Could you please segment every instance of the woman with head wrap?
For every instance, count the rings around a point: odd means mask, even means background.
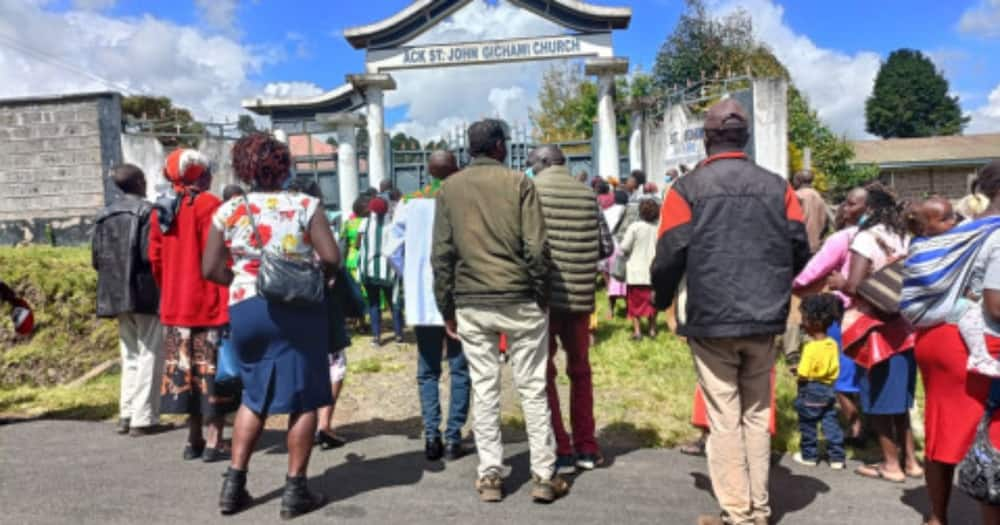
[[[149,243],[149,256],[155,280],[161,291],[160,316],[164,331],[164,367],[161,391],[161,413],[185,414],[189,416],[188,442],[183,452],[184,460],[202,459],[209,462],[223,459],[221,439],[224,414],[236,408],[236,394],[217,391],[215,381],[217,355],[223,327],[229,322],[226,306],[227,289],[203,278],[201,272],[202,249],[207,238],[212,215],[221,203],[217,197],[201,190],[208,168],[208,159],[196,150],[178,149],[167,157],[163,175],[172,183],[176,199],[171,205],[169,215],[159,208],[153,212]],[[203,434],[203,423],[207,425],[209,431]]]
[[[234,425],[232,463],[225,476],[219,505],[223,515],[243,511],[252,502],[246,488],[247,466],[268,414],[288,414],[288,469],[281,507],[281,517],[290,518],[312,511],[322,504],[323,498],[307,491],[306,472],[317,426],[317,408],[332,404],[330,376],[328,370],[329,331],[326,304],[303,307],[279,301],[270,301],[258,293],[257,280],[264,251],[270,256],[307,263],[318,260],[330,276],[341,258],[318,198],[282,189],[290,173],[290,155],[287,146],[268,135],[257,132],[242,138],[232,147],[233,169],[238,178],[252,187],[251,193],[223,204],[213,216],[201,271],[215,282],[229,286],[229,307],[232,342],[241,363],[240,374],[244,387],[241,403]]]
[[[374,346],[381,346],[381,306],[383,298],[390,306],[394,331],[397,342],[403,342],[401,306],[396,295],[398,278],[389,261],[387,246],[391,221],[388,215],[390,208],[389,203],[383,197],[377,196],[369,201],[368,210],[369,214],[361,223],[358,230],[360,246],[358,263],[360,279],[365,288],[369,303],[369,313]]]

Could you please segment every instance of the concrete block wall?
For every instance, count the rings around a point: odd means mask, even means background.
[[[900,197],[910,199],[918,199],[930,194],[939,194],[951,199],[960,199],[969,193],[971,182],[974,178],[979,166],[971,166],[939,167],[928,167],[901,169],[883,170],[880,178],[889,182]]]
[[[121,102],[118,93],[95,93],[55,97],[0,100],[0,243],[9,244],[25,241],[71,244],[87,240],[86,224],[109,197],[104,175],[107,167],[121,162],[120,130],[121,126]]]

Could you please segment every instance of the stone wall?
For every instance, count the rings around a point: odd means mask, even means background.
[[[979,165],[968,166],[920,167],[897,169],[883,169],[881,173],[881,179],[892,185],[900,197],[910,199],[922,198],[930,194],[940,194],[951,199],[960,199],[969,193],[971,183],[974,179]]]
[[[122,158],[120,141],[121,113],[120,95],[116,93],[96,93],[56,97],[0,100],[0,244],[12,244],[23,241],[74,244],[88,240],[88,222],[111,194],[111,189],[106,186],[103,174],[107,167],[120,163]]]

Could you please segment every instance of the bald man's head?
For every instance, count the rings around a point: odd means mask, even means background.
[[[430,154],[428,161],[428,169],[431,175],[435,178],[442,180],[455,173],[459,170],[456,157],[452,152],[444,150],[436,150]]]
[[[146,180],[143,171],[138,167],[132,164],[122,164],[114,169],[111,175],[113,183],[124,193],[142,197],[146,197]]]
[[[531,152],[534,157],[533,166],[536,174],[552,166],[559,165],[557,166],[565,165],[566,160],[564,154],[558,146],[552,145],[542,145]]]

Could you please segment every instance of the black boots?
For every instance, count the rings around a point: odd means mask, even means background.
[[[312,494],[308,490],[305,476],[286,477],[286,483],[282,497],[280,515],[282,519],[288,520],[313,511],[325,504],[325,499],[321,496]],[[239,471],[230,467],[223,476],[224,480],[220,497],[219,505],[221,514],[226,515],[234,514],[246,509],[251,505],[252,499],[246,489],[246,471]]]
[[[247,508],[253,500],[246,489],[246,478],[247,472],[236,470],[230,467],[223,476],[224,480],[221,492],[219,504],[221,514],[226,515],[234,514]]]
[[[323,505],[325,501],[323,496],[310,493],[308,489],[305,476],[300,476],[296,477],[286,477],[286,484],[282,498],[280,515],[282,519],[288,520],[313,511]]]

